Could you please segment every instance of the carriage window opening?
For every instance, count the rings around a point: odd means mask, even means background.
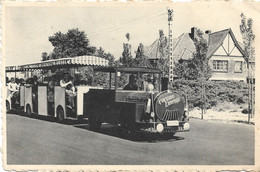
[[[216,71],[227,72],[228,70],[228,61],[226,60],[213,60],[213,70]]]

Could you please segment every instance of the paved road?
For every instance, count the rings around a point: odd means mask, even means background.
[[[97,133],[88,130],[87,121],[69,121],[65,124],[61,124],[45,118],[31,118],[13,114],[7,114],[7,164],[71,164],[90,165],[99,164],[110,165],[145,164],[176,165],[223,165],[250,165],[254,164],[254,127],[243,124],[228,124],[203,121],[195,119],[191,119],[191,131],[184,133],[178,133],[172,138],[158,138],[158,136],[142,134],[135,137],[128,137],[124,136],[118,132],[118,128],[107,124],[102,126],[101,132]]]

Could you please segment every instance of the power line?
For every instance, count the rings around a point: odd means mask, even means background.
[[[95,32],[94,32],[91,34],[87,34],[89,38],[90,37],[91,37],[95,35],[99,35],[102,32],[104,32],[118,30],[120,28],[124,28],[128,26],[141,21],[142,19],[147,17],[147,16],[133,20],[131,20],[131,21],[120,24],[117,24],[115,27],[113,26],[109,28],[106,28],[102,30]],[[155,18],[155,19],[164,15],[166,14],[163,14],[165,13],[154,16],[148,16],[148,18],[147,19],[151,18]]]
[[[136,20],[135,22],[129,23],[129,24],[118,27],[113,28],[105,30],[106,31],[96,33],[91,35],[88,35],[88,37],[96,37],[102,35],[106,33],[112,32],[123,29],[127,27],[130,27],[134,25],[132,24],[137,22]],[[166,18],[155,18],[157,19],[150,20],[150,22],[153,21],[159,20],[163,20]]]
[[[147,17],[149,18],[154,17],[161,16],[159,15],[164,15],[164,13],[160,13],[158,14],[157,12],[156,14],[149,16],[147,16],[147,15],[140,18],[139,16],[138,18],[128,21],[127,21],[123,23],[112,24],[112,25],[108,27],[101,30],[90,33],[88,34],[90,35],[101,32],[102,31],[106,31],[108,29],[114,29],[114,25],[118,25],[116,26],[121,25],[123,25],[138,21],[143,19]]]

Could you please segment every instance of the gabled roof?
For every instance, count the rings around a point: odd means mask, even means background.
[[[207,57],[210,58],[218,49],[223,43],[227,35],[230,34],[231,37],[237,49],[238,49],[245,59],[246,60],[247,60],[245,54],[243,50],[236,39],[233,33],[231,28],[230,28],[228,29],[227,29],[220,31],[209,34],[208,43],[208,48]]]
[[[181,59],[187,60],[191,58],[192,58],[194,52],[195,54],[196,50],[193,40],[190,37],[188,33],[183,33],[182,35],[178,37],[176,42],[174,43],[173,44],[173,55],[174,61]]]
[[[183,34],[178,37],[179,38],[174,38],[172,42],[173,44],[173,56],[174,60],[182,58],[188,60],[186,59],[192,58],[192,54],[196,51],[195,46],[192,39],[190,37],[188,33],[183,33]],[[158,51],[159,49],[159,39],[157,39],[150,45],[152,46],[145,46],[144,48],[144,52],[146,56],[150,59],[158,59],[160,56]],[[168,50],[167,50],[169,45],[168,45],[164,48],[165,52],[168,52]]]
[[[230,27],[229,29],[227,29],[212,33],[208,34],[203,34],[202,37],[208,41],[208,48],[207,57],[210,58],[219,48],[223,43],[227,35],[230,34],[231,37],[237,48],[241,53],[247,62],[246,56],[243,50],[243,46],[237,41]],[[173,60],[176,61],[180,59],[188,60],[188,59],[192,58],[194,52],[195,53],[196,52],[196,48],[193,41],[190,36],[189,33],[184,33],[177,38],[173,39]],[[144,48],[144,52],[146,56],[150,59],[158,59],[160,56],[158,50],[159,50],[158,45],[159,47],[159,39],[157,39],[150,45],[152,46],[145,46]],[[167,50],[169,45],[165,47],[166,51],[167,53],[168,51]]]

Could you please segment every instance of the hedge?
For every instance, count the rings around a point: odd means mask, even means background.
[[[246,83],[238,81],[206,81],[205,83],[205,87],[206,103],[205,105],[208,109],[218,105],[218,103],[228,102],[232,102],[235,104],[242,104],[247,103],[248,99],[248,88]],[[202,92],[202,85],[199,81],[195,80],[188,80],[178,79],[173,82],[173,83],[168,86],[170,90],[179,92],[188,96],[188,98],[189,108],[198,107],[202,107],[203,103],[201,94]]]

